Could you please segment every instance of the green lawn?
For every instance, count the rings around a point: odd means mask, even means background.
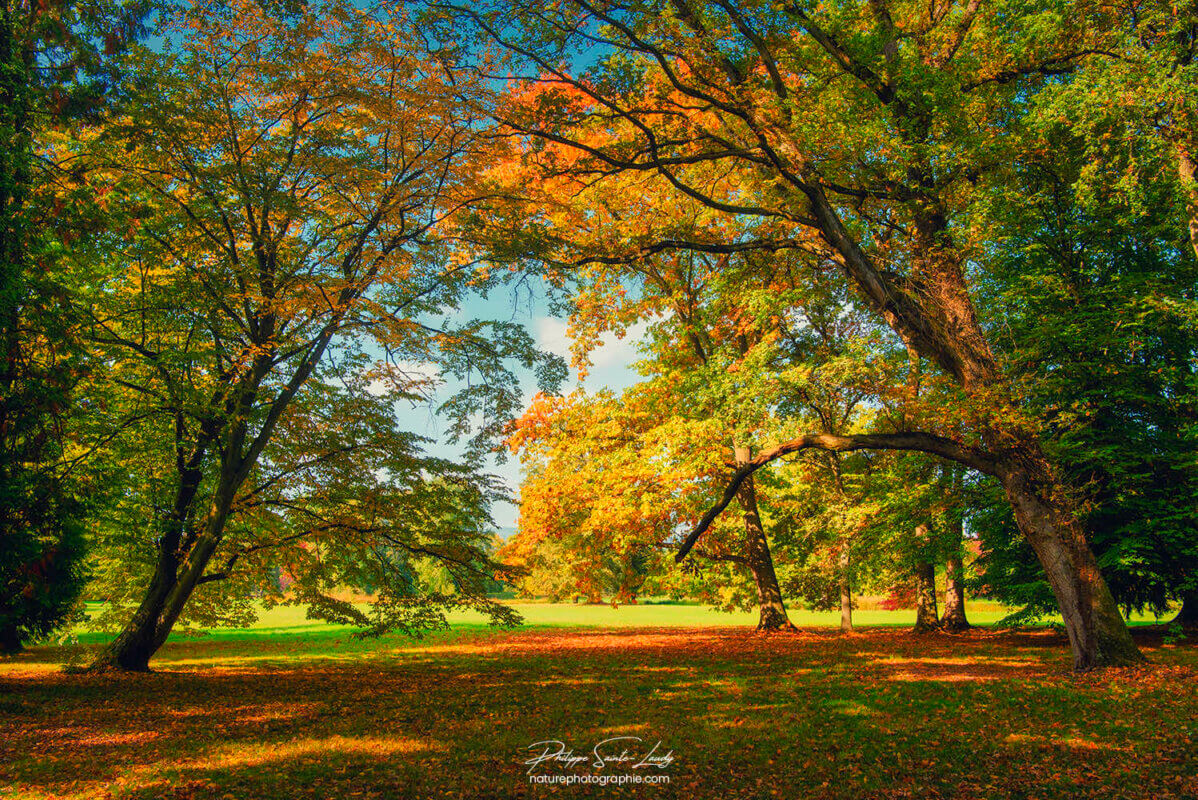
[[[149,800],[153,798],[531,798],[535,797],[844,798],[956,797],[967,798],[1197,798],[1198,652],[1187,643],[1168,643],[1146,628],[1138,635],[1154,666],[1074,676],[1065,640],[1051,630],[914,637],[906,629],[912,612],[860,612],[861,633],[846,637],[827,627],[835,615],[793,614],[801,633],[760,636],[749,630],[752,615],[719,615],[694,606],[649,605],[610,607],[524,604],[528,628],[497,632],[468,617],[418,642],[394,636],[362,641],[333,626],[311,623],[296,609],[273,609],[253,629],[171,639],[148,676],[74,675],[59,669],[71,652],[87,656],[105,637],[85,633],[74,648],[43,646],[0,664],[0,798]],[[589,760],[580,765],[541,764],[537,775],[668,775],[669,785],[555,786],[528,783],[529,744],[560,739]],[[674,755],[665,768],[590,765],[595,743],[616,736],[636,736]]]
[[[510,605],[523,616],[525,628],[589,627],[606,628],[756,626],[756,612],[722,612],[697,604],[648,601],[632,605],[582,604],[511,601]],[[250,628],[224,628],[208,631],[203,637],[211,641],[255,639],[280,635],[314,637],[323,642],[336,641],[352,650],[373,650],[373,645],[367,642],[364,648],[356,648],[350,635],[351,629],[308,619],[304,607],[279,606],[259,611],[259,620]],[[914,613],[910,610],[856,609],[854,613],[854,625],[869,627],[911,627]],[[801,628],[839,628],[839,611],[813,611],[792,607],[788,612],[792,623]],[[994,603],[974,602],[967,608],[970,622],[980,625],[992,625],[1008,614],[1010,610]],[[484,615],[467,611],[450,614],[450,622],[455,631],[489,631]],[[76,640],[84,646],[109,640],[109,634],[91,632],[81,626],[75,633]],[[1131,620],[1133,625],[1157,624],[1162,620],[1146,615],[1134,615]],[[175,635],[174,640],[186,641],[195,637]],[[99,604],[91,603],[88,613],[95,614]]]

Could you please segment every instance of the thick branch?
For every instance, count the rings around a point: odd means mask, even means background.
[[[758,469],[783,456],[809,449],[816,449],[837,452],[861,450],[900,450],[925,452],[943,457],[987,474],[994,474],[996,466],[993,458],[983,451],[941,436],[920,432],[901,432],[888,434],[869,434],[844,436],[829,434],[806,434],[764,451],[735,470],[719,502],[708,511],[683,542],[675,557],[676,562],[681,562],[691,550],[700,537],[736,496],[742,483]]]

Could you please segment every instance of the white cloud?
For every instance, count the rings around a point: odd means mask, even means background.
[[[622,338],[611,332],[604,334],[601,338],[598,346],[591,351],[592,372],[601,369],[628,367],[639,357],[636,348],[637,343],[645,337],[648,327],[646,323],[638,323],[628,329]],[[571,356],[570,348],[574,340],[569,334],[566,322],[555,317],[543,316],[536,319],[536,339],[539,349],[559,355],[569,360]]]
[[[647,335],[648,323],[640,322],[629,328],[623,338],[617,338],[615,334],[609,332],[602,337],[599,347],[592,352],[591,360],[595,369],[601,369],[609,367],[620,366],[630,367],[633,362],[639,358],[636,348],[637,344]]]
[[[539,349],[558,355],[568,360],[570,359],[570,348],[572,340],[568,333],[567,325],[564,321],[554,317],[543,316],[536,319],[536,341]]]

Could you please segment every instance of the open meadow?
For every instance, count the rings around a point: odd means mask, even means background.
[[[345,629],[307,621],[298,609],[274,609],[250,629],[174,638],[160,651],[153,674],[71,674],[61,670],[64,659],[84,656],[106,637],[85,633],[74,647],[40,646],[0,663],[0,797],[28,799],[273,798],[454,798],[674,796],[700,798],[1052,798],[1190,798],[1198,796],[1198,651],[1184,642],[1166,642],[1157,628],[1138,627],[1137,639],[1153,666],[1074,674],[1065,637],[1050,629],[1007,632],[978,628],[964,635],[912,635],[909,611],[860,611],[861,631],[846,637],[831,627],[831,614],[791,613],[800,632],[758,635],[749,616],[719,614],[691,605],[622,606],[518,605],[529,624],[515,631],[497,631],[461,615],[449,630],[416,641],[396,636],[357,641]],[[551,785],[529,782],[533,775],[665,775],[669,784]],[[615,754],[631,743],[638,761],[657,742],[673,761],[633,768],[631,763],[592,764],[594,747]],[[557,739],[587,761],[524,763]],[[600,746],[601,741],[620,736],[643,739]],[[975,620],[998,615],[978,609]]]

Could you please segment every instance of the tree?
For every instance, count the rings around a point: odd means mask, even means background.
[[[729,464],[750,456],[761,420],[769,415],[766,399],[744,389],[756,382],[761,360],[771,353],[780,320],[760,313],[757,292],[790,291],[788,265],[750,260],[749,255],[715,247],[710,254],[678,252],[641,253],[634,247],[593,258],[597,242],[634,241],[670,235],[729,235],[730,224],[713,222],[700,204],[676,201],[669,192],[636,180],[604,184],[583,198],[577,183],[527,168],[517,150],[494,175],[494,202],[474,219],[467,239],[486,259],[536,272],[556,288],[576,336],[575,361],[585,371],[590,347],[606,333],[624,334],[631,323],[652,324],[652,345],[645,350],[645,387],[619,399],[602,397],[552,409],[562,417],[560,427],[541,424],[542,408],[533,408],[513,443],[523,448],[536,477],[525,484],[523,508],[535,507],[540,494],[569,494],[578,508],[604,497],[627,497],[616,476],[623,475],[632,484],[644,479],[644,465],[672,458],[682,460],[680,481],[706,483],[712,464],[695,456],[694,451]],[[752,573],[762,630],[790,628],[770,549],[758,488],[750,483],[737,496],[743,532],[704,553],[706,560],[726,561]],[[661,512],[641,512],[641,535],[612,532],[630,528],[623,518],[571,522],[578,512],[538,521],[522,510],[522,526],[537,543],[550,528],[555,539],[569,538],[589,553],[584,580],[592,584],[606,555],[579,541],[635,540],[641,548],[661,548],[675,533],[679,503],[671,491],[660,491]],[[593,431],[607,428],[613,418],[620,433],[607,446],[592,441]],[[689,440],[698,432],[709,435],[719,427],[719,450]],[[568,531],[573,524],[584,525],[590,537],[571,537]],[[556,479],[572,488],[565,491],[551,483]],[[579,436],[577,447],[562,439]],[[553,221],[552,229],[540,224],[545,217]]]
[[[966,614],[965,591],[966,583],[964,565],[964,526],[965,510],[963,506],[963,485],[964,471],[958,468],[952,470],[950,484],[958,503],[947,511],[946,528],[948,552],[945,558],[945,588],[944,611],[941,620],[941,628],[948,632],[957,633],[967,630],[971,627]]]
[[[531,80],[560,90],[535,104],[514,104],[502,119],[514,131],[573,153],[555,166],[578,175],[633,173],[658,176],[680,193],[719,212],[775,221],[790,242],[836,264],[862,304],[884,321],[913,353],[939,370],[958,392],[957,419],[941,430],[905,430],[848,436],[803,435],[763,450],[736,473],[719,504],[691,531],[681,558],[755,470],[785,455],[813,448],[841,451],[877,448],[926,451],[995,477],[1054,592],[1079,669],[1142,661],[1088,544],[1066,477],[1041,444],[1039,419],[1017,392],[1018,375],[1006,370],[977,314],[974,296],[987,242],[967,219],[988,177],[1012,157],[1024,99],[1101,48],[1120,20],[1099,9],[1074,7],[1069,22],[1006,5],[948,4],[928,15],[923,5],[835,3],[812,9],[797,3],[696,4],[673,0],[659,3],[569,3],[552,7],[514,2],[455,9],[536,71]],[[612,54],[590,76],[580,76],[565,67],[573,53],[598,46]]]
[[[77,500],[62,470],[63,422],[72,389],[81,372],[81,352],[73,338],[68,288],[63,285],[56,246],[60,235],[78,220],[53,208],[53,181],[38,153],[42,133],[54,126],[87,121],[110,100],[108,91],[116,54],[139,33],[145,6],[140,3],[106,2],[90,4],[0,2],[0,465],[0,649],[10,652],[58,627],[72,611],[84,581],[83,503]]]
[[[844,433],[869,422],[859,405],[867,398],[893,409],[901,420],[904,406],[919,397],[918,371],[905,367],[907,386],[896,389],[892,381],[904,373],[885,361],[893,356],[907,366],[906,350],[888,354],[875,326],[830,278],[828,266],[811,268],[797,250],[774,252],[751,239],[781,235],[768,225],[724,218],[651,178],[624,174],[599,181],[546,169],[541,162],[572,158],[571,154],[549,149],[531,155],[511,154],[494,190],[498,201],[474,226],[475,245],[490,258],[537,270],[565,293],[564,305],[576,336],[575,359],[585,368],[588,347],[606,332],[621,334],[631,324],[652,325],[641,369],[656,388],[618,403],[600,399],[553,408],[554,425],[543,423],[544,408],[533,408],[519,437],[534,475],[525,485],[525,509],[537,508],[542,496],[569,497],[542,515],[524,514],[522,528],[531,532],[518,560],[537,571],[537,585],[553,584],[544,571],[576,572],[593,594],[612,543],[650,532],[640,546],[663,546],[678,525],[676,513],[665,526],[646,524],[647,510],[618,537],[611,533],[609,498],[632,496],[640,508],[648,507],[643,468],[666,461],[685,461],[687,452],[706,449],[701,441],[655,449],[672,421],[694,417],[732,426],[715,438],[733,442],[731,468],[751,458],[750,441],[768,441],[780,428]],[[764,501],[757,485],[742,486],[735,499],[746,527],[744,552],[727,551],[728,535],[721,531],[719,552],[705,549],[702,561],[725,560],[751,568],[764,630],[786,617],[769,542],[781,534],[798,547],[803,566],[785,564],[786,586],[819,608],[832,601],[830,578],[840,591],[845,628],[851,628],[850,566],[844,562],[857,536],[872,523],[865,498],[845,489],[854,469],[838,452],[822,453],[820,471],[769,479]],[[680,504],[673,493],[653,493],[657,503],[673,512]],[[698,579],[686,583],[690,591],[724,604]],[[646,453],[642,438],[649,430],[658,434]],[[623,447],[637,452],[633,457],[611,458]],[[540,531],[552,531],[553,546],[544,546]],[[700,426],[681,433],[684,439],[706,431]],[[689,574],[696,577],[713,571],[695,568]],[[660,398],[650,407],[643,402],[648,395]],[[824,563],[830,547],[836,564]]]
[[[482,170],[478,121],[447,91],[441,70],[401,12],[363,11],[345,2],[311,4],[278,13],[249,1],[188,7],[165,20],[160,50],[138,50],[138,103],[76,157],[73,168],[113,184],[111,202],[129,230],[110,234],[91,273],[90,339],[108,368],[91,391],[98,400],[89,445],[105,455],[96,462],[123,479],[121,528],[106,535],[121,555],[117,565],[139,580],[132,607],[118,604],[124,627],[96,665],[143,671],[197,594],[247,604],[243,589],[280,557],[296,581],[295,596],[322,617],[364,625],[370,633],[443,624],[442,608],[467,604],[506,624],[513,614],[483,594],[499,567],[489,557],[487,504],[497,493],[485,475],[419,454],[420,439],[398,431],[397,402],[418,400],[423,382],[411,365],[430,362],[452,377],[483,376],[446,403],[461,434],[475,416],[482,426],[475,453],[518,404],[517,381],[506,365],[516,359],[552,385],[563,367],[537,354],[523,330],[509,323],[436,323],[452,315],[465,292],[487,281],[468,264],[454,261],[434,235],[443,221],[474,198],[473,176]],[[427,560],[452,574],[456,595],[429,592],[417,567]],[[329,593],[339,583],[371,592],[376,599],[369,615]]]
[[[663,375],[628,389],[618,398],[607,391],[591,396],[578,392],[567,398],[538,397],[516,425],[508,444],[519,452],[528,474],[522,486],[519,530],[502,552],[511,563],[529,570],[524,590],[558,596],[582,596],[593,602],[608,594],[617,602],[632,602],[647,582],[659,591],[697,596],[725,609],[758,607],[761,630],[772,631],[789,626],[768,542],[768,528],[755,496],[745,502],[739,520],[729,520],[702,551],[702,561],[714,569],[678,576],[676,566],[662,555],[682,520],[696,512],[697,493],[678,493],[678,485],[709,486],[727,467],[727,447],[710,447],[709,441],[729,440],[722,420],[692,414],[680,407],[679,379]]]
[[[987,322],[1001,350],[1025,375],[1025,393],[1047,422],[1045,443],[1078,491],[1079,506],[1099,562],[1117,602],[1125,608],[1161,612],[1193,588],[1196,562],[1194,501],[1198,478],[1193,457],[1196,413],[1193,390],[1198,339],[1194,314],[1198,285],[1198,266],[1185,235],[1184,210],[1171,183],[1154,178],[1169,171],[1172,152],[1145,138],[1133,139],[1121,159],[1094,166],[1088,141],[1060,119],[1059,98],[1047,98],[1038,127],[1042,147],[1015,172],[1010,187],[996,194],[989,214],[1003,234],[995,248],[991,281],[982,288]],[[990,508],[979,516],[984,552],[980,580],[996,598],[1026,606],[1028,615],[1052,610],[1036,569],[1000,509]]]

